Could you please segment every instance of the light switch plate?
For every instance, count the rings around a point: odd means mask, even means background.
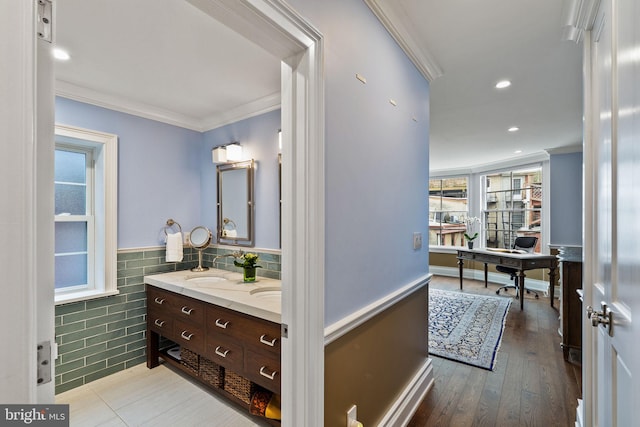
[[[421,249],[422,247],[422,233],[420,232],[414,232],[413,235],[413,249],[416,250]]]

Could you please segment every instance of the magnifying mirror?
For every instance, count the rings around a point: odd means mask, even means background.
[[[212,240],[212,235],[211,231],[207,228],[203,226],[196,226],[190,233],[190,240],[192,247],[198,251],[198,266],[191,268],[191,271],[198,272],[206,271],[210,268],[202,266],[202,254],[205,249],[209,246]]]

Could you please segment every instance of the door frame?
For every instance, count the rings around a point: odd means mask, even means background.
[[[325,242],[324,109],[324,48],[322,35],[283,0],[187,0],[192,4],[281,59],[282,190],[282,215],[281,238],[282,260],[282,322],[288,338],[282,341],[282,420],[284,426],[324,426],[324,265]]]
[[[189,0],[194,4],[253,41],[282,59],[283,183],[282,272],[283,285],[282,322],[288,326],[288,339],[283,340],[282,363],[286,368],[282,378],[283,425],[322,426],[324,413],[324,95],[323,39],[320,33],[282,0]],[[9,113],[0,119],[10,138],[3,139],[18,146],[21,196],[14,209],[24,218],[17,226],[19,238],[13,251],[20,262],[11,267],[9,274],[20,279],[21,286],[10,287],[10,298],[3,299],[3,308],[13,308],[5,313],[20,313],[14,319],[15,328],[5,328],[3,335],[14,347],[16,363],[4,365],[17,381],[11,391],[14,402],[49,402],[53,397],[53,383],[44,394],[36,385],[35,376],[36,357],[35,346],[39,339],[38,326],[50,316],[41,316],[37,305],[48,302],[53,312],[53,272],[39,273],[39,257],[53,256],[53,248],[40,247],[36,244],[43,225],[36,216],[38,200],[53,201],[53,186],[45,186],[37,168],[43,160],[36,149],[38,123],[36,89],[44,71],[37,69],[36,1],[2,3],[4,40],[12,43],[2,45],[1,50],[10,50],[16,60],[4,62],[8,72],[14,79],[13,97],[3,100],[3,108]],[[52,238],[53,223],[52,218],[43,237]]]
[[[11,343],[12,350],[5,355],[0,373],[4,386],[0,392],[0,400],[4,403],[34,404],[54,402],[54,379],[51,371],[51,380],[38,385],[38,372],[37,344],[44,342],[51,344],[51,352],[45,356],[49,362],[45,367],[52,370],[55,353],[54,333],[53,210],[53,84],[51,44],[36,38],[37,10],[35,1],[2,2],[0,9],[2,39],[0,51],[4,59],[1,74],[5,76],[0,84],[1,100],[0,128],[2,132],[2,153],[9,162],[1,168],[6,185],[1,188],[1,196],[7,202],[0,218],[0,224],[7,234],[6,241],[10,243],[2,250],[3,297],[0,306],[5,319],[10,319],[11,325],[1,330],[2,341]],[[40,80],[40,74],[47,76]]]

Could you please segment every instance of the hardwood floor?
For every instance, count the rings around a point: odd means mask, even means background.
[[[494,372],[433,356],[435,383],[410,422],[408,427],[429,426],[465,427],[470,426],[540,426],[548,427],[573,426],[576,414],[577,399],[581,397],[581,367],[564,361],[558,332],[559,322],[558,301],[552,309],[548,298],[541,295],[538,301],[531,295],[526,295],[522,312],[519,307],[518,301],[514,299],[508,314],[502,342]],[[485,290],[483,282],[464,279],[464,293],[494,295],[498,285],[491,285]],[[429,288],[459,290],[459,279],[435,276]],[[514,292],[510,290],[509,295],[513,296]]]

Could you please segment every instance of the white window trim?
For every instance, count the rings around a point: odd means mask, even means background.
[[[113,295],[118,294],[117,283],[117,141],[117,135],[94,131],[66,125],[56,124],[55,129],[55,135],[85,141],[96,148],[94,158],[94,183],[95,187],[103,190],[94,192],[95,240],[94,285],[92,289],[85,289],[78,291],[56,292],[55,299],[56,305]]]

